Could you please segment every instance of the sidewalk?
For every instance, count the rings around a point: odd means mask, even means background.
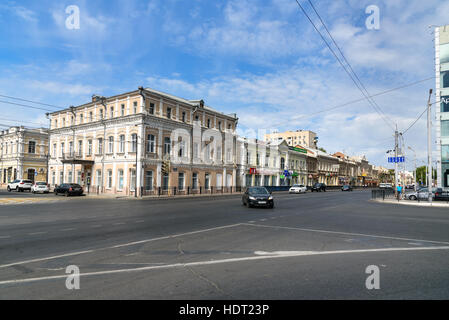
[[[369,201],[380,203],[394,204],[401,205],[417,206],[424,207],[444,207],[449,208],[449,203],[444,201],[433,201],[431,205],[429,202],[423,201],[418,202],[417,200],[402,200],[398,201],[397,199],[374,200],[372,199]]]

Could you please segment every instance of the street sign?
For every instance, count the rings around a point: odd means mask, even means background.
[[[403,156],[401,157],[389,157],[388,160],[389,163],[404,163],[405,161],[405,157]]]

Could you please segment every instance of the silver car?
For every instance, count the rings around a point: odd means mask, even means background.
[[[427,200],[429,197],[429,193],[428,188],[422,188],[417,191],[411,192],[405,195],[410,200],[418,200],[416,199],[423,200]],[[433,200],[435,197],[435,193],[437,188],[433,188],[432,195]]]
[[[31,191],[33,192],[31,193],[49,193],[49,188],[46,182],[36,182],[32,187]]]

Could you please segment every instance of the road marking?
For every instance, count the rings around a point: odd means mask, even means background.
[[[103,226],[101,225],[95,225],[91,226],[91,228],[98,228]]]
[[[29,233],[27,234],[31,236],[38,235],[46,234],[49,232],[37,232],[35,233]]]
[[[121,225],[125,225],[125,223],[114,223],[112,224],[116,226]]]
[[[149,239],[133,242],[107,247],[89,250],[76,252],[60,255],[55,256],[22,261],[8,264],[4,265],[0,265],[0,269],[16,265],[26,264],[36,262],[51,260],[57,259],[65,257],[84,254],[93,252],[131,246],[138,244],[146,243],[156,241],[174,238],[183,236],[190,235],[222,229],[226,228],[230,228],[242,225],[244,225],[240,223],[236,224],[217,227],[190,232],[179,234],[172,235]]]
[[[227,263],[252,261],[306,256],[342,254],[361,253],[393,252],[404,251],[421,251],[444,250],[449,250],[449,246],[442,246],[440,247],[422,247],[418,248],[414,247],[410,248],[386,248],[372,249],[350,250],[322,251],[287,251],[269,252],[257,251],[255,252],[256,256],[215,260],[171,264],[156,266],[151,266],[135,268],[110,270],[96,272],[84,273],[79,274],[84,277],[135,272],[166,269],[175,268],[182,268],[196,266],[213,265]],[[26,283],[49,280],[66,279],[67,275],[62,275],[50,276],[34,278],[0,281],[0,285],[11,284],[17,284]]]
[[[11,238],[11,236],[0,236],[0,239],[6,239]]]
[[[449,242],[437,241],[417,239],[406,238],[386,236],[374,235],[367,234],[353,233],[333,231],[322,230],[310,229],[290,227],[276,226],[265,225],[255,224],[242,223],[242,225],[246,225],[258,227],[283,229],[303,231],[310,232],[324,233],[335,234],[355,236],[360,236],[377,238],[397,240],[405,241],[420,242],[426,242],[431,243],[444,244],[449,245]]]
[[[144,220],[140,220],[138,221],[134,222],[136,223],[142,223],[146,221]]]
[[[75,228],[67,228],[69,229],[64,229],[58,230],[64,232],[69,231],[73,231],[77,229]]]

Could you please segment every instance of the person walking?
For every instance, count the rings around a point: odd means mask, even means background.
[[[402,199],[402,196],[403,188],[401,184],[400,184],[397,186],[398,200]]]

